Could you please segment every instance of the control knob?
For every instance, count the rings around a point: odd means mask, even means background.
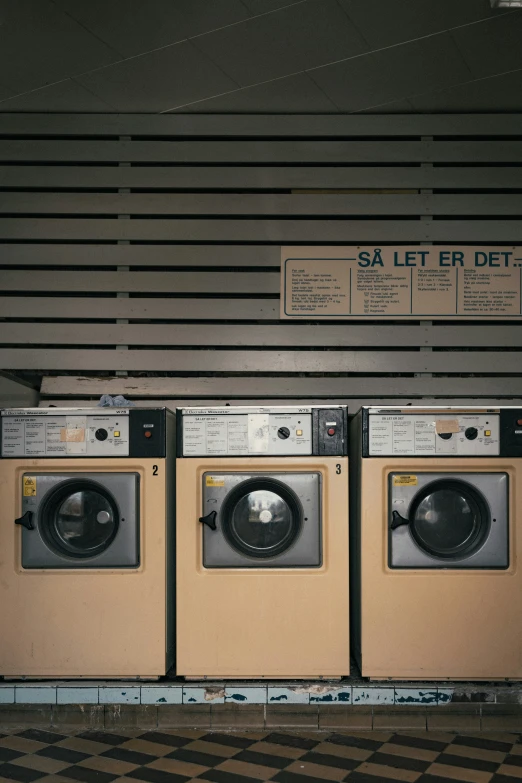
[[[442,433],[438,433],[439,437],[444,440],[448,440],[452,438],[452,434],[454,433],[448,432],[444,432]]]
[[[108,434],[107,430],[103,428],[100,428],[96,430],[95,435],[96,439],[100,441],[103,441],[107,439],[108,435]]]
[[[281,439],[287,439],[290,435],[290,431],[288,427],[280,427],[277,432],[278,437]]]
[[[478,435],[478,431],[476,427],[468,427],[465,431],[465,436],[468,440],[472,440],[476,439]]]

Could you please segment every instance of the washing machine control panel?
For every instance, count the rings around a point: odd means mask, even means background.
[[[178,410],[180,440],[177,454],[185,457],[208,456],[275,456],[344,455],[346,451],[346,410],[341,406],[332,409],[318,407],[297,408],[283,406],[279,408],[250,408],[226,407],[210,409],[182,409]]]
[[[71,411],[55,413],[50,409],[42,409],[42,412],[34,411],[34,415],[2,411],[2,457],[35,457],[92,456],[111,457],[129,455],[129,413],[124,410],[107,413],[100,410],[94,414],[92,411]]]
[[[500,452],[500,418],[498,413],[448,412],[441,413],[435,412],[430,413],[377,412],[371,411],[368,417],[368,456],[498,456]]]
[[[221,414],[184,415],[183,420],[183,456],[204,456],[220,455],[224,456],[271,455],[312,455],[312,422],[310,413],[252,413],[238,414],[233,413],[229,415]]]

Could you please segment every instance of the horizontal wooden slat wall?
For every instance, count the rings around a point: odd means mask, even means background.
[[[261,115],[74,115],[0,114],[0,369],[31,381],[43,375],[42,404],[94,401],[102,393],[123,393],[141,403],[152,399],[166,402],[344,400],[351,406],[373,400],[522,401],[522,324],[495,322],[285,322],[279,320],[279,265],[281,244],[522,244],[522,115],[265,116]]]

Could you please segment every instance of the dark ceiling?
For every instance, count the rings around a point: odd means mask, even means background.
[[[47,112],[296,112],[301,113],[522,111],[522,10],[491,10],[488,0],[229,0],[0,0],[0,110]]]

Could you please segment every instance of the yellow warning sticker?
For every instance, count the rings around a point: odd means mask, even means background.
[[[393,486],[416,486],[418,483],[418,477],[415,475],[394,475],[393,478]]]
[[[23,476],[23,496],[25,497],[36,496],[36,481],[35,477],[29,476]]]
[[[225,482],[223,477],[215,476],[206,476],[206,486],[211,487],[221,487],[225,485]]]

